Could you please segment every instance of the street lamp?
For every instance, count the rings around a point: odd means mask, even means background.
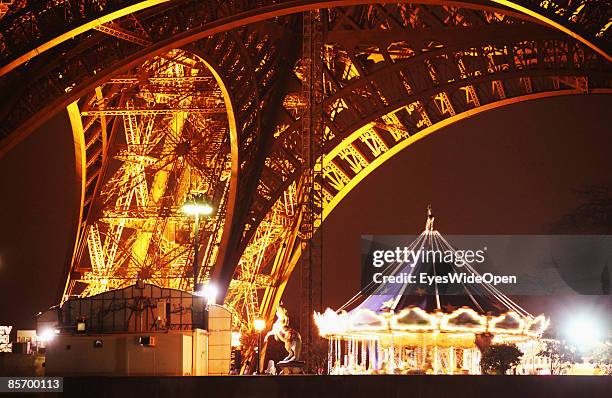
[[[266,325],[266,324],[265,320],[261,319],[255,319],[254,322],[254,328],[258,333],[258,344],[257,357],[257,361],[256,365],[257,373],[260,374],[261,350],[261,332],[265,329]]]
[[[188,215],[193,215],[195,219],[194,226],[194,242],[193,240],[194,250],[193,275],[193,291],[197,293],[198,287],[198,250],[199,244],[198,240],[199,234],[199,224],[200,216],[207,216],[212,214],[214,210],[212,206],[204,199],[204,195],[200,193],[187,194],[188,195],[186,200],[182,207],[183,212]]]

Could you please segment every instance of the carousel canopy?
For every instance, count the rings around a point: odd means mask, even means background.
[[[321,335],[347,335],[377,332],[454,331],[534,336],[540,336],[549,323],[543,315],[535,317],[516,303],[483,277],[476,268],[473,261],[462,261],[460,265],[448,259],[458,258],[459,253],[434,227],[434,217],[429,207],[425,229],[406,249],[418,253],[442,253],[437,255],[413,257],[410,261],[397,261],[389,264],[381,271],[386,281],[406,280],[409,275],[416,276],[412,282],[399,283],[395,282],[377,283],[373,281],[358,293],[337,311],[329,310],[322,314],[314,314]],[[456,279],[459,274],[464,274],[460,282]]]

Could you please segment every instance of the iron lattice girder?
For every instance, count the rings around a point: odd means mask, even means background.
[[[193,8],[195,1],[141,0],[90,1],[62,1],[24,0],[15,3],[0,22],[0,64],[5,65],[20,58],[31,52],[42,53],[45,44],[62,41],[98,26],[102,29],[120,29],[112,24],[100,26],[96,21],[111,22],[116,18],[134,13],[151,11],[149,9]],[[527,0],[503,1],[465,0],[461,3],[473,6],[486,6],[500,8],[508,8],[531,13],[547,18],[609,52],[611,32],[607,28],[612,16],[612,7],[609,1],[596,2],[564,0]],[[198,15],[206,24],[218,21],[235,22],[261,14],[269,17],[283,15],[308,9],[341,6],[360,2],[338,1],[271,0],[264,2],[256,0],[241,0],[243,1],[197,3],[206,11]],[[136,36],[143,44],[147,44],[147,39]],[[444,0],[436,3],[445,4]],[[125,36],[130,33],[122,32]]]
[[[109,108],[85,111],[81,112],[81,115],[86,116],[91,116],[110,115],[114,116],[135,115],[169,115],[180,112],[203,114],[226,114],[226,109],[221,107],[218,108],[206,107],[204,108],[187,108],[165,109],[153,109],[117,108]]]
[[[460,89],[473,86],[481,106],[501,99],[490,90],[492,82],[499,81],[510,90],[506,95],[510,97],[529,93],[514,83],[522,78],[535,77],[538,81],[537,91],[553,90],[551,77],[576,76],[588,76],[591,87],[609,88],[611,83],[609,64],[596,55],[559,33],[530,24],[489,26],[489,35],[483,38],[470,37],[461,40],[461,28],[446,29],[444,35],[438,34],[437,39],[441,46],[395,62],[386,56],[385,61],[371,65],[371,70],[361,66],[362,74],[348,81],[341,75],[346,68],[345,62],[332,71],[327,64],[325,72],[328,90],[323,101],[323,115],[325,127],[335,132],[335,136],[319,146],[321,153],[328,153],[351,133],[366,124],[392,111],[414,102],[425,101],[430,104],[433,97],[444,92],[457,113],[473,108],[474,104],[461,99],[466,94]],[[299,119],[290,121],[288,126],[276,140],[266,163],[250,218],[256,226],[285,189],[301,175],[299,152],[296,146],[300,139],[300,123]],[[353,39],[351,35],[330,31],[327,36],[336,39],[336,45],[347,53],[346,61],[350,63],[356,53],[363,50],[352,48]],[[494,59],[499,70],[489,71],[489,53],[495,49],[507,49],[506,54],[495,54]],[[435,62],[440,81],[435,82],[429,73],[427,63]],[[430,124],[440,121],[447,117],[429,109],[431,117]],[[348,108],[333,117],[334,104],[345,103]],[[413,134],[420,129],[415,123],[402,127]],[[340,40],[343,36],[349,39],[348,51]],[[380,42],[380,38],[373,34],[369,42]],[[573,62],[575,56],[580,58],[583,53],[586,60]],[[459,60],[465,60],[463,70],[459,66]],[[406,91],[406,85],[411,86],[412,92]],[[243,245],[249,241],[248,233]],[[383,50],[389,43],[383,42]]]
[[[211,82],[214,80],[210,77],[204,76],[187,76],[185,77],[147,77],[145,80],[151,84],[170,83],[181,83],[204,82]],[[133,84],[142,81],[139,77],[117,77],[115,78],[111,78],[108,82],[108,84]]]
[[[255,140],[259,133],[258,116],[260,103],[259,90],[255,82],[257,76],[250,77],[249,68],[243,55],[244,51],[238,50],[242,45],[235,36],[226,33],[200,41],[191,46],[193,52],[204,56],[221,74],[221,78],[227,86],[227,90],[231,93],[232,104],[236,110],[231,117],[235,117],[238,137],[238,152],[246,159],[250,158],[249,151],[256,149]],[[142,79],[129,78],[127,79],[119,77],[111,80],[109,83],[117,86],[116,92],[121,92],[121,84],[132,84],[142,81]],[[103,152],[99,150],[87,155],[87,164],[101,165]],[[83,113],[86,115],[91,112],[96,120],[102,115],[109,119],[105,111],[95,110],[90,106],[85,108]],[[97,169],[88,169],[86,181],[97,181],[99,175]],[[88,188],[85,202],[90,203],[95,191]],[[259,42],[255,40],[250,43],[254,48]],[[241,167],[248,167],[249,162],[243,162]],[[160,78],[156,78],[153,83],[159,83]],[[87,209],[83,217],[88,218]],[[198,79],[184,79],[188,81],[195,81]]]
[[[554,81],[565,85],[573,76],[588,77],[590,88],[609,87],[609,80],[604,80],[609,66],[587,51],[586,63],[580,59],[580,47],[567,38],[530,24],[507,25],[503,23],[494,26],[478,11],[459,11],[472,25],[455,24],[455,10],[438,7],[418,7],[426,21],[422,26],[410,27],[415,36],[400,35],[399,39],[414,39],[417,53],[405,60],[394,60],[390,51],[378,50],[384,60],[369,64],[360,62],[365,51],[348,42],[354,37],[370,36],[369,46],[388,47],[392,36],[383,29],[373,30],[372,10],[380,11],[378,5],[338,9],[336,24],[326,33],[345,54],[326,67],[325,80],[324,120],[331,133],[325,144],[327,150],[360,126],[398,108],[421,101],[422,112],[431,118],[430,123],[442,121],[452,113],[460,113],[477,106],[475,102],[464,101],[462,87],[471,87],[482,105],[498,100],[499,93],[488,89],[498,81],[508,97],[519,96],[530,91],[556,90]],[[301,176],[300,140],[299,121],[280,105],[285,91],[278,76],[286,75],[294,63],[280,44],[292,46],[291,29],[297,31],[294,18],[280,18],[271,22],[225,32],[191,43],[189,49],[207,59],[221,74],[232,100],[237,125],[240,180],[237,189],[239,197],[244,198],[231,216],[231,241],[226,246],[232,256],[218,268],[228,283],[240,255],[249,243],[259,224],[285,190]],[[17,95],[6,102],[3,117],[6,134],[29,118],[47,102],[56,108],[94,88],[102,80],[128,69],[152,51],[159,51],[175,39],[177,31],[203,29],[198,17],[205,7],[166,9],[162,7],[142,13],[142,25],[154,42],[147,47],[94,32],[84,35],[85,40],[77,46],[62,45],[32,60],[30,64],[14,71],[1,83],[5,89],[13,83]],[[90,128],[84,141],[88,143],[86,204],[95,194],[96,170],[103,156],[103,128]],[[365,142],[356,142],[358,152],[368,163],[376,155]],[[486,47],[508,49],[506,53],[494,54],[494,70],[490,71]],[[350,178],[354,176],[342,159],[334,159],[336,171]],[[389,132],[373,130],[372,140],[390,145]],[[423,127],[407,119],[405,125],[395,126],[411,134]],[[318,181],[324,188],[322,196],[338,194],[326,181]],[[399,20],[391,13],[376,14],[376,18],[389,19],[388,27]],[[348,79],[343,75],[349,62],[354,66],[357,74]],[[516,53],[525,43],[532,43],[531,52]],[[25,77],[38,76],[30,86],[23,85]],[[167,16],[166,25],[161,25],[158,11]],[[289,125],[282,132],[273,130],[282,123]],[[478,37],[478,28],[487,31],[486,36]],[[344,102],[346,107],[337,113],[337,104]],[[430,37],[441,44],[427,45]],[[578,63],[566,62],[578,54]],[[96,127],[100,123],[93,117],[89,121]],[[114,81],[114,85],[134,83]],[[276,139],[272,140],[272,133],[280,133]],[[58,60],[66,61],[66,65],[59,65]],[[271,119],[263,122],[262,114]],[[278,110],[278,115],[265,110]],[[465,61],[462,68],[457,61]]]
[[[286,45],[292,44],[287,35],[274,37],[245,28],[225,33],[193,43],[189,48],[190,51],[205,58],[220,75],[228,94],[233,110],[229,116],[235,119],[237,134],[236,140],[237,152],[232,154],[236,162],[240,159],[238,167],[240,176],[236,190],[241,196],[250,197],[249,193],[244,191],[250,186],[255,186],[258,176],[251,164],[257,157],[257,152],[266,153],[261,147],[265,134],[260,133],[260,109],[267,106],[270,89],[279,65],[285,65],[284,58],[286,52],[277,50],[276,44],[282,36]],[[133,107],[127,108],[121,104],[115,107],[98,107],[95,100],[89,99],[81,115],[92,120],[98,118],[121,115],[131,115],[135,113]],[[102,214],[102,220],[110,224],[120,221],[137,226],[152,215],[141,211],[123,211],[117,214],[107,211]],[[120,77],[111,80],[108,85],[114,88],[107,93],[111,100],[115,94],[126,90],[121,85],[145,84],[148,90],[152,85],[163,83],[159,78],[145,78]],[[227,212],[232,215],[226,219],[237,226],[226,229],[241,231],[240,214],[248,208],[248,201],[243,201],[242,208],[228,207]],[[141,112],[135,110],[140,116],[151,114],[157,116],[160,112],[173,113],[178,109]],[[128,160],[134,155],[122,155],[123,151],[118,151],[114,157],[122,157]],[[181,79],[191,83],[196,83],[198,79]],[[225,245],[230,247],[229,252],[234,252],[231,241]],[[99,179],[98,172],[92,179]],[[177,79],[173,79],[172,83],[177,83]],[[96,152],[95,157],[102,156]],[[100,195],[94,191],[93,196]],[[87,219],[88,213],[82,218]]]
[[[11,71],[0,80],[0,90],[15,93],[10,97],[6,96],[0,107],[0,119],[4,122],[0,128],[0,151],[6,151],[44,121],[48,114],[84,95],[95,87],[96,82],[102,80],[117,68],[138,64],[139,59],[153,52],[160,53],[174,45],[181,46],[193,40],[244,24],[315,7],[338,7],[356,3],[349,1],[335,1],[321,2],[297,0],[261,2],[253,0],[226,2],[170,1],[157,5],[157,1],[133,1],[93,2],[82,8],[80,2],[24,1],[16,4],[12,12],[0,21],[0,57],[4,57],[4,63],[14,61],[31,50],[38,55],[25,64]],[[525,12],[540,14],[565,23],[572,32],[586,29],[601,48],[608,52],[611,33],[609,28],[599,39],[596,35],[609,19],[612,10],[607,1],[598,7],[562,0],[553,3],[533,0],[522,0],[508,6],[521,4]],[[46,51],[32,49],[90,21],[106,21],[98,18],[105,15],[121,16],[128,6],[147,8],[134,14],[138,17],[140,27],[151,40],[151,44],[143,48],[140,44],[129,42],[91,30],[85,30],[78,40],[62,42]],[[507,12],[504,1],[475,1],[464,1],[469,7],[487,7]],[[432,3],[447,4],[442,0]],[[372,9],[381,7],[372,4]],[[13,133],[19,127],[18,134]]]
[[[508,81],[519,76],[589,76],[593,87],[607,87],[610,83],[610,73],[609,66],[593,53],[586,52],[577,44],[562,38],[556,39],[508,42],[498,46],[508,53],[496,56],[499,66],[504,66],[503,70],[492,72],[488,71],[486,50],[480,47],[475,56],[464,54],[473,50],[469,48],[465,51],[455,48],[434,50],[430,53],[395,63],[373,73],[366,78],[352,84],[334,93],[324,101],[324,115],[327,127],[334,131],[343,133],[326,142],[324,152],[334,147],[343,139],[345,134],[358,128],[375,117],[379,117],[391,111],[400,103],[405,102],[407,93],[415,101],[426,99],[441,91],[452,90],[490,80]],[[333,117],[330,112],[337,101],[342,101],[348,105],[348,109]],[[458,65],[458,59],[469,59],[469,75],[464,77]],[[435,70],[442,81],[434,82],[428,73],[429,62],[435,63]],[[363,88],[374,86],[377,92],[371,96],[364,95]],[[483,91],[478,91],[483,103],[491,102],[492,98]],[[412,88],[412,93],[406,92],[406,83]],[[459,109],[463,110],[471,104],[463,103]],[[584,54],[585,59],[576,61],[575,57],[582,58]],[[431,121],[436,122],[440,118],[435,118]]]
[[[170,217],[171,200],[182,200],[175,197],[177,185],[166,185],[168,179],[158,173],[165,168],[163,173],[175,171],[186,163],[182,160],[188,157],[188,153],[182,150],[178,155],[186,157],[181,159],[174,158],[161,167],[157,166],[159,156],[168,157],[175,153],[169,149],[174,146],[175,133],[191,135],[193,127],[189,124],[177,123],[176,130],[168,128],[165,117],[158,117],[154,114],[139,114],[134,113],[121,114],[126,141],[125,145],[116,145],[114,139],[110,139],[114,155],[110,157],[123,163],[110,179],[102,181],[106,186],[95,195],[98,208],[102,209],[103,217],[91,220],[85,216],[79,235],[82,241],[87,240],[94,275],[89,276],[90,284],[85,292],[90,294],[101,289],[116,288],[130,280],[142,268],[150,274],[152,280],[160,280],[162,285],[180,281],[184,264],[177,268],[164,269],[164,267],[178,257],[185,257],[185,250],[173,242],[166,242],[161,235]],[[151,272],[136,261],[125,267],[118,267],[133,248],[135,234],[120,242],[124,227],[147,233],[151,231],[149,243],[159,246],[159,253],[155,253],[157,268]],[[121,96],[119,105],[133,109],[135,103],[142,100],[142,95],[155,102],[161,100],[164,104],[176,106],[186,100],[196,106],[201,105],[192,96],[199,91],[192,86],[191,94],[185,98],[184,93],[176,93],[172,96],[152,94],[145,83],[131,97]],[[146,72],[183,73],[185,67],[196,73],[207,69],[204,64],[196,65],[199,61],[191,58],[191,65],[175,63],[161,67],[166,61],[157,59],[150,61]],[[105,108],[117,98],[100,86],[91,98],[86,99],[83,109]],[[103,126],[106,115],[99,114],[94,117],[83,117],[87,128],[75,129],[75,140],[82,148],[88,146],[86,136],[97,118]],[[215,129],[216,134],[210,134],[217,141],[227,140],[227,128],[220,133]],[[72,264],[75,270],[80,270],[82,254],[77,254]],[[225,187],[216,187],[211,195],[214,200],[220,200],[217,194],[225,191]],[[219,152],[222,148],[209,141],[209,150]],[[135,195],[139,209],[131,209],[130,202]],[[79,106],[72,104],[68,109],[74,123],[74,110]],[[137,219],[139,212],[148,213],[146,218]],[[211,94],[199,99],[205,103],[211,98]],[[107,164],[110,156],[102,156],[102,163]],[[101,144],[108,154],[109,139],[106,144]],[[116,217],[106,217],[110,208]],[[163,141],[163,150],[154,150]],[[120,261],[112,261],[118,252]],[[179,57],[183,56],[184,52],[173,52]],[[77,157],[77,163],[82,162],[85,157]],[[148,256],[150,251],[146,253],[139,249],[141,255]],[[212,180],[219,173],[211,173]],[[102,233],[105,237],[104,245],[101,240]],[[152,175],[162,178],[151,180]],[[149,179],[152,190],[147,189]],[[82,119],[82,114],[77,114],[78,119]],[[124,148],[116,152],[117,147]],[[96,175],[102,174],[97,170]],[[198,119],[192,121],[197,124]]]
[[[329,173],[323,172],[323,177],[315,182],[315,197],[322,203],[325,217],[325,207],[346,193],[348,183],[366,168],[371,169],[375,160],[420,131],[454,116],[500,102],[506,103],[513,98],[526,98],[534,94],[560,92],[586,93],[591,89],[612,87],[609,64],[600,57],[562,34],[531,24],[523,24],[512,20],[492,26],[485,26],[486,35],[480,37],[461,34],[463,27],[433,28],[437,45],[431,46],[426,39],[419,40],[419,34],[410,42],[417,51],[403,59],[392,59],[388,49],[394,38],[386,32],[366,30],[367,36],[356,25],[351,32],[330,30],[326,32],[326,44],[344,52],[344,57],[337,68],[332,68],[329,60],[325,66],[324,127],[335,132],[318,147],[319,155],[336,152],[323,162],[341,178],[341,184],[335,187],[330,184]],[[287,125],[279,135],[269,153],[249,218],[250,225],[256,225],[268,215],[273,205],[282,198],[282,193],[302,176],[300,153],[301,123],[287,112],[278,125]],[[279,264],[274,274],[276,282],[266,290],[259,313],[268,315],[283,291],[287,276],[295,264]],[[379,54],[382,61],[356,65],[357,75],[347,79],[343,75],[349,64],[357,63],[366,48],[373,54]],[[256,228],[246,231],[241,248],[249,245]],[[334,104],[346,104],[342,112],[334,115]],[[369,123],[374,127],[356,135],[352,134]],[[434,36],[423,29],[420,33],[422,38]],[[352,136],[357,137],[347,146],[341,145]],[[415,116],[406,117],[407,109],[419,105],[410,112]],[[362,37],[358,47],[353,37]],[[413,37],[399,34],[398,39]]]
[[[234,274],[236,267],[245,248],[243,244],[245,237],[249,231],[255,232],[258,225],[253,224],[249,217],[255,195],[261,179],[261,174],[266,162],[266,156],[272,144],[284,98],[287,93],[287,88],[292,68],[298,57],[296,48],[295,37],[284,37],[281,44],[277,50],[276,60],[278,68],[270,81],[271,87],[266,93],[262,111],[260,146],[255,154],[251,168],[244,171],[241,178],[245,185],[233,222],[236,227],[232,226],[235,232],[229,235],[228,254],[221,263],[217,265],[213,271],[213,278],[218,281],[220,291],[224,296]]]

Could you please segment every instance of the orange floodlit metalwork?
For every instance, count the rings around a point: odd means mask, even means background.
[[[189,193],[200,192],[221,209],[225,209],[228,201],[231,175],[230,132],[223,96],[220,87],[204,62],[195,55],[177,50],[152,59],[134,70],[131,75],[120,76],[97,88],[86,103],[73,103],[68,107],[74,134],[83,144],[82,150],[88,150],[93,146],[108,152],[103,169],[104,176],[95,188],[97,193],[91,205],[98,213],[83,221],[78,249],[75,253],[73,273],[67,293],[88,296],[127,286],[139,280],[160,286],[189,291],[193,289],[189,275],[191,271],[190,218],[180,207]],[[206,280],[211,267],[215,263],[226,213],[208,211],[202,216],[203,230],[198,238],[203,250],[203,270],[198,280]]]
[[[118,26],[115,21],[121,18],[131,18],[131,14],[171,1],[169,0],[124,0],[112,5],[101,2],[95,7],[73,10],[72,7],[79,7],[78,3],[65,5],[61,2],[51,2],[45,11],[50,11],[59,15],[64,14],[65,22],[60,31],[56,29],[42,40],[38,37],[28,38],[33,42],[23,49],[23,54],[18,55],[12,54],[12,61],[0,66],[0,75],[7,73],[40,54],[53,48],[74,37],[95,29],[126,39],[132,39],[133,35]],[[580,41],[608,59],[612,59],[603,46],[606,37],[610,36],[610,22],[592,7],[585,7],[583,3],[572,4],[571,0],[542,1],[536,0],[509,1],[505,0],[492,0],[490,7],[498,6],[500,11],[513,12],[527,15],[564,32]],[[227,23],[231,28],[275,17],[322,8],[355,5],[356,1],[346,0],[301,2],[297,1],[272,1],[263,7],[258,1],[245,1],[238,7],[231,7]],[[202,37],[217,32],[217,28],[205,26]],[[31,15],[23,14],[18,16],[31,23]],[[200,22],[205,24],[212,22],[207,14]],[[475,6],[468,0],[452,4],[463,4],[467,6]],[[251,12],[258,7],[262,8],[259,14]],[[443,0],[439,0],[440,4],[451,3]],[[42,33],[45,29],[31,29]],[[134,42],[138,43],[143,39],[137,38]],[[4,7],[5,13],[9,11],[8,7]],[[19,19],[16,23],[25,23]],[[144,39],[143,44],[149,43]]]
[[[14,2],[11,0],[4,0],[0,1],[0,20],[9,10],[10,5]]]
[[[87,296],[129,285],[138,279],[162,287],[193,291],[193,218],[180,210],[188,194],[201,193],[216,211],[202,218],[197,239],[200,256],[198,282],[213,280],[241,332],[251,332],[255,318],[271,321],[291,274],[303,257],[303,279],[313,290],[318,286],[315,270],[304,271],[315,257],[311,243],[317,229],[348,194],[380,165],[422,138],[478,113],[514,103],[554,96],[612,93],[609,60],[610,23],[599,13],[568,0],[550,1],[430,2],[426,4],[341,1],[260,1],[216,2],[121,0],[97,3],[91,10],[78,1],[64,2],[14,2],[0,20],[0,90],[16,94],[0,98],[0,156],[58,112],[67,109],[72,127],[79,202],[74,249],[67,261],[64,298],[73,294]],[[439,328],[451,325],[453,319],[435,319]],[[308,330],[302,330],[305,354],[309,345]],[[313,308],[316,294],[303,298]]]

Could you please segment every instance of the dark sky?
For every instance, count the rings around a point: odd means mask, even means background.
[[[611,130],[610,115],[612,96],[573,96],[527,102],[487,112],[449,127],[411,146],[385,164],[361,183],[332,213],[324,228],[324,305],[337,308],[359,290],[360,234],[413,234],[422,232],[427,204],[432,203],[436,216],[436,228],[445,234],[549,234],[551,224],[576,207],[581,201],[572,190],[589,185],[608,185],[612,183]],[[0,160],[0,191],[2,195],[0,239],[0,325],[14,325],[18,328],[34,328],[33,314],[53,304],[66,256],[73,242],[71,227],[76,203],[71,135],[66,116],[61,114]],[[569,310],[578,305],[599,305],[609,301],[609,296],[558,299],[555,311]],[[289,284],[291,295],[285,298],[294,314],[297,309],[299,285],[297,271]]]

